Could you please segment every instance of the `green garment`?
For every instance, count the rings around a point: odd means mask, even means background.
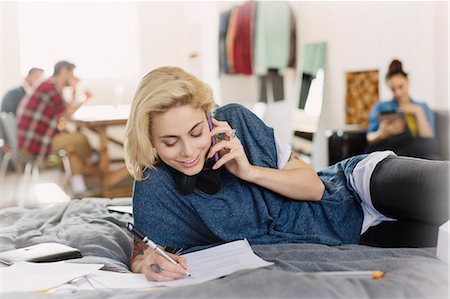
[[[258,75],[266,75],[269,68],[272,69],[278,69],[280,75],[287,66],[289,58],[290,48],[290,24],[291,20],[289,3],[282,1],[262,1],[257,3],[255,26],[254,59],[254,73]]]
[[[325,67],[326,51],[326,43],[322,42],[320,43],[306,44],[305,49],[303,68],[302,72],[308,74],[315,76],[318,69]]]

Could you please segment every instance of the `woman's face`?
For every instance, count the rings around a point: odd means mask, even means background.
[[[150,130],[151,137],[151,141],[157,152],[160,159],[165,163],[175,169],[187,175],[191,176],[199,173],[203,168],[205,161],[205,157],[211,145],[211,138],[209,133],[209,129],[205,112],[201,109],[195,109],[188,105],[173,108],[162,114],[154,115],[152,122],[152,126]]]
[[[401,75],[395,75],[388,79],[387,83],[397,101],[407,103],[405,102],[409,102],[408,79]]]

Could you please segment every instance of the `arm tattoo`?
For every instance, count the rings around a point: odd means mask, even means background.
[[[144,255],[144,252],[149,246],[141,240],[134,239],[133,244],[133,252],[131,258],[132,261],[136,256],[140,255]]]

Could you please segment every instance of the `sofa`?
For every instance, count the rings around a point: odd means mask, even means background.
[[[366,132],[365,128],[352,127],[339,130],[329,131],[327,132],[328,142],[328,152],[329,165],[332,165],[339,161],[352,156],[363,153],[367,147]],[[438,142],[438,153],[441,160],[449,160],[449,118],[450,112],[447,110],[434,110],[436,125],[436,139]]]

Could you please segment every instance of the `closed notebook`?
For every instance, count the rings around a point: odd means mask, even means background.
[[[52,262],[82,257],[81,252],[77,249],[63,244],[57,243],[43,243],[35,245],[3,252],[0,253],[0,261],[7,264],[11,264],[15,262],[23,261],[36,262]]]

